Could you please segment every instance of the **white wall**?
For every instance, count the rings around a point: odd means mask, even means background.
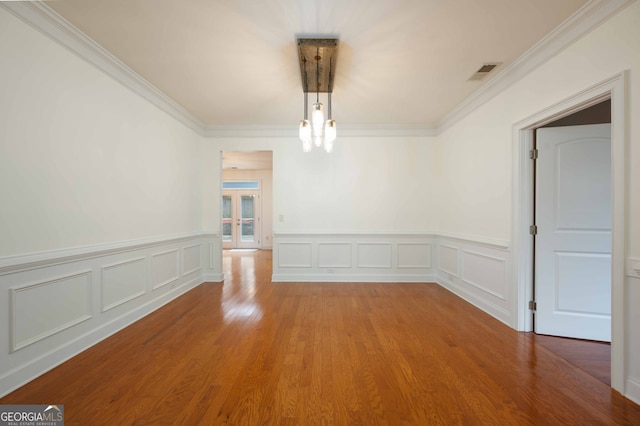
[[[142,98],[5,11],[0,9],[0,198],[3,204],[0,213],[0,257],[47,250],[197,231],[201,230],[200,189],[199,167],[195,166],[200,152],[201,137]]]
[[[640,3],[636,2],[601,26],[513,85],[438,136],[438,147],[442,164],[439,184],[440,232],[511,240],[511,225],[512,127],[515,123],[543,110],[625,70],[630,70],[628,86],[629,127],[628,131],[627,250],[626,257],[640,258],[640,121],[634,118],[640,114],[640,51],[637,44],[640,39]],[[640,388],[632,383],[640,383],[640,329],[636,320],[640,309],[636,280],[627,279],[625,293],[635,301],[628,303],[626,323],[627,327],[627,395],[640,401]]]
[[[434,198],[435,184],[435,149],[434,139],[429,137],[347,138],[339,137],[333,153],[327,154],[320,150],[309,153],[302,152],[301,143],[295,138],[207,138],[205,148],[208,167],[217,168],[219,173],[219,156],[221,151],[240,150],[273,150],[273,193],[274,233],[289,232],[347,233],[429,231],[436,227]],[[219,222],[219,201],[215,200],[218,205],[207,207]],[[209,221],[209,226],[219,228],[218,223]]]
[[[202,232],[202,179],[199,159],[203,138],[113,79],[0,8],[0,270],[0,396],[8,392],[140,318],[206,280],[222,280],[218,234]]]
[[[260,181],[261,200],[260,207],[261,211],[260,230],[259,238],[261,242],[261,248],[268,249],[272,248],[273,244],[273,209],[272,205],[273,193],[272,170],[223,170],[223,181]]]

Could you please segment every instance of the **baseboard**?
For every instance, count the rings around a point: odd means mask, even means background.
[[[435,282],[444,288],[456,295],[500,321],[511,327],[511,316],[508,311],[488,301],[487,299],[478,297],[465,290],[465,288],[441,276],[436,278]]]
[[[138,320],[179,296],[206,281],[224,281],[218,256],[219,236],[211,233],[191,233],[96,245],[9,257],[0,259],[0,306],[6,306],[0,326],[0,396],[6,394]]]
[[[215,273],[213,274],[205,274],[203,277],[204,282],[223,282],[225,278],[223,273]]]
[[[429,274],[287,274],[281,273],[272,275],[272,282],[302,282],[363,282],[402,283],[418,283],[435,282],[435,275]]]
[[[72,340],[9,372],[0,377],[0,398],[31,381],[89,348],[139,320],[182,295],[203,283],[202,277],[198,277],[173,289],[138,307],[121,315],[81,336]]]
[[[632,378],[627,378],[626,383],[626,388],[625,386],[626,391],[624,396],[635,403],[640,405],[640,380]]]

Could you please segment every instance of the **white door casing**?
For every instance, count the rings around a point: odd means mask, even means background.
[[[536,163],[536,216],[537,234],[535,238],[535,297],[537,304],[535,315],[535,329],[536,333],[604,341],[611,341],[611,128],[608,123],[595,125],[546,128],[537,129],[538,159]]]

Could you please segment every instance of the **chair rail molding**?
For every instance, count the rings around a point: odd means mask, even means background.
[[[0,396],[4,395],[145,316],[186,292],[207,281],[223,281],[219,235],[214,232],[194,232],[93,245],[0,258],[0,305],[9,307],[9,321],[0,322]]]

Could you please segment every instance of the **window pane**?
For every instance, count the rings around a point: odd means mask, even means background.
[[[241,196],[241,241],[246,242],[251,242],[255,240],[254,235],[254,196]]]
[[[248,181],[246,182],[223,182],[222,187],[224,189],[259,189],[259,182],[257,181]]]
[[[242,214],[242,218],[254,218],[254,198],[251,196],[242,196],[241,198]]]
[[[222,239],[225,243],[226,242],[232,241],[232,223],[233,222],[229,221],[227,222],[223,222],[222,231],[223,232]]]
[[[231,196],[223,196],[222,205],[222,215],[223,219],[228,219],[232,218],[232,200]]]

